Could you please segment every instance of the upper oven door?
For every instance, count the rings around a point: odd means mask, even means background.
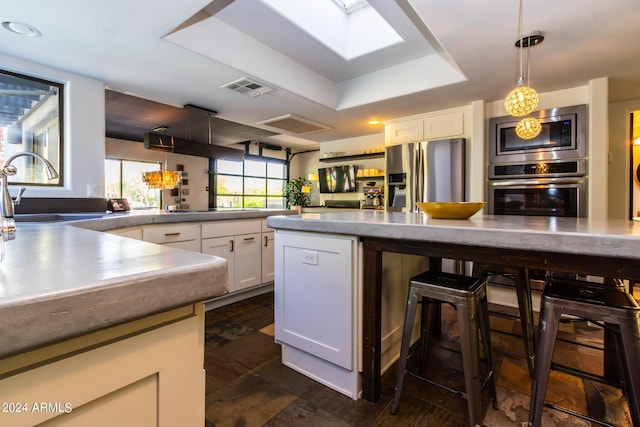
[[[519,119],[509,116],[490,119],[489,159],[491,163],[551,160],[557,159],[580,158],[586,157],[586,109],[584,105],[572,107],[568,107],[546,110],[535,113],[542,126],[541,133],[536,138],[525,140],[518,137],[515,132],[515,127]]]

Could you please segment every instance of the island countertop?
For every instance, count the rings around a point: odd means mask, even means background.
[[[64,340],[106,327],[215,297],[227,292],[227,261],[221,258],[172,248],[61,224],[41,224],[19,223],[15,240],[5,242],[5,259],[0,265],[0,358],[44,345]]]
[[[307,213],[291,216],[272,216],[267,219],[267,225],[272,228],[310,232],[330,233],[381,238],[449,243],[453,244],[510,249],[524,249],[550,252],[602,256],[610,256],[640,260],[640,222],[626,220],[598,220],[583,218],[478,215],[466,220],[433,219],[422,213],[405,213],[363,210],[358,211],[323,213]]]

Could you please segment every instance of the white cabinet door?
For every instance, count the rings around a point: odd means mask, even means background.
[[[270,282],[274,280],[274,232],[272,231],[270,232],[262,232],[262,283],[266,283]]]
[[[278,342],[295,348],[350,371],[356,371],[355,352],[355,338],[357,327],[356,305],[357,281],[357,241],[355,237],[327,235],[312,233],[290,233],[277,231],[276,235],[275,266],[275,337]]]
[[[230,292],[247,288],[262,283],[261,256],[261,250],[260,233],[252,233],[243,235],[235,236],[233,248],[235,260],[234,262],[235,276],[233,283],[230,280]]]
[[[387,130],[388,144],[395,144],[399,143],[421,141],[424,137],[424,119],[416,119],[414,120],[407,120],[389,124]]]
[[[230,290],[235,282],[234,267],[234,262],[235,258],[233,248],[235,244],[233,235],[229,237],[212,238],[202,239],[202,246],[201,251],[205,254],[217,256],[227,260],[228,277]]]
[[[430,139],[450,137],[460,136],[463,135],[464,129],[464,116],[462,112],[452,112],[454,113],[449,113],[426,118],[424,121],[424,139]]]

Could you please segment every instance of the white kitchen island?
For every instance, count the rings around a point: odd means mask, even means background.
[[[305,250],[304,235],[314,239],[329,234],[356,240],[360,248],[357,263],[353,265],[355,277],[361,277],[361,291],[356,281],[352,308],[357,311],[349,318],[362,323],[355,328],[349,349],[359,372],[351,371],[350,375],[360,375],[362,398],[374,402],[380,397],[382,293],[383,283],[383,253],[397,253],[430,256],[432,268],[437,268],[441,258],[504,264],[538,269],[571,272],[634,280],[640,278],[640,224],[634,221],[512,216],[479,216],[466,220],[434,220],[421,213],[390,213],[378,211],[361,211],[340,213],[313,213],[296,216],[274,216],[267,219],[268,226],[276,229],[276,248],[282,248],[278,243],[281,234],[297,233],[298,247]],[[282,285],[287,281],[304,286],[312,276],[308,274],[295,276],[295,269],[286,265],[292,262],[315,262],[314,254],[300,258],[284,259],[282,250],[276,250],[276,265],[282,262],[282,267],[277,267],[275,281],[276,305],[279,297],[283,305],[280,309],[287,313],[287,304],[300,304],[301,300],[290,300],[279,295],[283,290]],[[284,325],[276,323],[276,335],[284,344],[302,352],[306,351],[277,330]],[[310,353],[309,357],[318,364],[336,364],[320,355]],[[326,306],[325,316],[333,318],[343,315],[335,311],[339,306],[335,305],[333,310]],[[353,323],[341,325],[343,330],[355,327]],[[325,367],[320,366],[315,372],[326,372]],[[313,300],[304,302],[313,308]],[[289,277],[281,276],[288,271]]]
[[[204,301],[227,293],[227,264],[224,259],[60,224],[42,225],[19,223],[15,240],[7,242],[5,259],[0,266],[0,426],[62,425],[69,426],[202,426],[204,422]]]

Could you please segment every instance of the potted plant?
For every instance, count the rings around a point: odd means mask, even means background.
[[[304,190],[309,188],[305,179],[301,177],[289,180],[285,185],[283,189],[283,194],[286,199],[286,204],[288,209],[297,209],[300,214],[301,207],[310,205],[310,198],[308,192]]]

